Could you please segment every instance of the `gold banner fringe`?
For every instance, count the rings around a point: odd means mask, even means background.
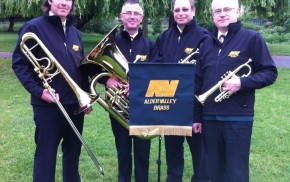
[[[166,126],[162,125],[158,126],[159,125],[149,126],[143,126],[137,125],[139,126],[129,126],[129,135],[144,136],[144,137],[151,136],[162,135],[162,136],[166,135],[185,136],[192,136],[192,127],[186,126]]]

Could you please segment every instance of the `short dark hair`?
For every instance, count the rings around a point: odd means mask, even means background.
[[[195,0],[189,0],[189,1],[191,8],[194,8],[195,6]],[[172,7],[173,9],[176,1],[176,0],[172,0]]]
[[[42,5],[41,8],[44,13],[46,13],[50,10],[51,6],[50,7],[49,1],[53,1],[51,0],[44,0]],[[72,8],[74,5],[75,0],[72,0],[72,6],[73,4]]]

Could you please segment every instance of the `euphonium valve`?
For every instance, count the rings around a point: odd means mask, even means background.
[[[253,59],[249,59],[246,63],[243,64],[238,67],[233,71],[228,71],[224,76],[223,74],[222,80],[221,80],[215,85],[207,91],[201,95],[195,96],[199,102],[203,105],[207,98],[218,89],[219,89],[221,93],[215,97],[215,102],[221,102],[221,101],[230,97],[230,95],[228,91],[223,91],[222,87],[224,83],[225,82],[230,79],[232,78],[232,76],[236,75],[241,69],[246,67],[249,70],[247,74],[244,74],[239,77],[248,77],[251,73],[251,68],[249,64],[252,60]]]

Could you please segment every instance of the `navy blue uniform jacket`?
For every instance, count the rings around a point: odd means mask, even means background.
[[[46,14],[31,20],[24,24],[19,33],[19,39],[12,58],[12,67],[18,78],[27,91],[31,94],[31,104],[36,105],[49,105],[44,101],[40,99],[44,88],[41,80],[33,70],[34,67],[20,50],[20,43],[22,35],[27,32],[32,32],[36,34],[68,74],[78,85],[82,84],[82,78],[80,70],[78,68],[84,57],[82,40],[81,39],[81,34],[73,25],[74,22],[70,16],[66,23],[66,36],[65,36],[61,21],[58,16],[49,16]],[[60,95],[60,102],[63,104],[74,104],[78,102],[75,95],[70,87],[61,74],[59,74],[53,78],[50,84],[53,89]],[[38,49],[33,51],[38,58],[45,56],[47,55]],[[26,43],[29,45],[33,44],[30,40]]]
[[[235,116],[254,116],[255,89],[259,89],[274,83],[277,77],[277,69],[264,41],[260,34],[254,31],[246,29],[241,27],[241,22],[239,21],[230,25],[227,35],[222,45],[217,38],[217,31],[214,32],[211,37],[204,42],[202,46],[196,68],[195,91],[197,95],[204,93],[215,85],[227,71],[232,71],[242,64],[247,62],[250,59],[252,59],[251,65],[251,73],[249,77],[240,77],[241,85],[241,89],[236,93],[219,103],[215,102],[214,99],[220,92],[218,88],[212,95],[208,97],[203,108],[200,104],[197,106],[199,111],[196,115],[196,122],[201,120],[201,110],[203,115]],[[238,76],[248,73],[248,69],[245,68],[238,72]]]
[[[181,34],[175,22],[173,25],[173,27],[167,30],[160,35],[158,37],[156,41],[156,50],[153,52],[155,53],[154,58],[154,62],[167,62],[176,63],[182,59],[185,59],[187,56],[198,48],[199,48],[201,44],[209,35],[207,30],[197,25],[194,19],[190,22],[190,23],[186,25],[182,33]],[[198,58],[196,57],[192,57],[196,59]]]
[[[155,44],[150,40],[149,39],[144,37],[143,34],[142,29],[138,28],[138,33],[132,42],[129,32],[125,31],[123,26],[121,26],[120,31],[120,33],[116,35],[115,40],[116,38],[116,43],[119,49],[129,63],[131,63],[135,61],[137,55],[139,55],[142,57],[136,62],[138,63],[143,62],[147,62],[151,61],[151,57],[153,53],[154,47]]]

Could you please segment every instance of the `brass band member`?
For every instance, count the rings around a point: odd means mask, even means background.
[[[134,171],[135,181],[142,182],[142,181],[147,182],[148,180],[149,163],[150,145],[150,140],[142,140],[134,136],[129,136],[129,131],[126,129],[112,117],[110,116],[113,133],[115,137],[115,142],[117,151],[118,161],[118,182],[130,182],[132,173],[132,162],[134,161]],[[142,21],[144,12],[142,4],[137,1],[129,0],[123,4],[122,9],[120,15],[123,25],[120,30],[120,33],[115,36],[116,43],[118,47],[129,63],[130,62],[148,62],[153,49],[153,43],[148,39],[144,37],[142,31],[139,27]],[[106,84],[107,88],[114,86],[118,88],[123,86],[118,82],[112,78],[109,78]],[[141,59],[136,60],[136,55],[141,55]],[[132,161],[132,156],[134,156],[134,160]],[[125,87],[130,88],[127,84]],[[134,154],[132,154],[132,146],[133,150]],[[127,94],[129,94],[129,90]]]
[[[63,181],[68,182],[81,182],[78,170],[79,158],[81,150],[81,143],[53,99],[48,90],[43,87],[42,81],[34,71],[32,65],[21,51],[20,46],[22,35],[27,32],[31,32],[36,34],[71,77],[78,85],[82,85],[82,78],[81,73],[78,67],[81,63],[84,57],[81,34],[73,25],[74,21],[70,14],[75,0],[44,0],[42,7],[44,12],[43,16],[35,18],[25,23],[20,30],[19,37],[12,59],[12,67],[18,78],[23,86],[31,95],[31,104],[33,108],[35,126],[35,139],[36,147],[34,160],[33,181],[38,182],[51,182],[55,181],[55,174],[57,150],[60,143],[62,147]],[[57,99],[61,102],[78,130],[81,134],[83,128],[84,114],[74,115],[74,111],[79,107],[78,101],[73,91],[65,80],[61,74],[55,76],[51,83],[51,87],[55,90]],[[34,50],[35,56],[43,57],[44,53],[42,50]],[[91,109],[84,111],[89,113]]]
[[[156,42],[157,54],[154,58],[154,61],[177,63],[179,61],[184,59],[191,53],[200,47],[201,43],[208,37],[208,31],[198,25],[195,20],[195,0],[172,0],[173,8],[173,14],[175,22],[173,25],[173,28],[168,29],[157,38]],[[167,165],[167,182],[177,182],[182,181],[184,165],[184,149],[183,145],[185,137],[181,136],[165,136],[166,161]],[[193,137],[186,137],[187,142],[189,146],[192,155],[193,171],[192,181],[202,180],[202,178],[206,179],[205,169],[202,164],[203,156],[203,149],[201,141],[201,134],[193,134]],[[193,57],[193,59],[197,59],[197,57]]]
[[[255,90],[273,84],[277,77],[277,70],[265,43],[260,34],[254,31],[242,28],[241,23],[238,19],[241,13],[238,0],[212,0],[212,16],[217,29],[210,38],[205,41],[200,50],[200,58],[197,63],[196,90],[195,94],[203,94],[217,83],[227,71],[231,71],[248,61],[251,69],[251,74],[246,77],[233,76],[222,84],[222,91],[228,92],[229,98],[219,99],[215,100],[216,96],[220,93],[219,89],[209,96],[204,103],[204,108],[199,104],[196,121],[202,123],[202,128],[207,156],[206,160],[210,162],[208,166],[209,176],[211,182],[249,182],[249,157],[251,137],[254,117],[254,112]],[[238,75],[246,74],[250,69],[241,69]],[[197,124],[194,126],[194,130],[201,131],[201,126]],[[224,38],[219,40],[220,36]]]

